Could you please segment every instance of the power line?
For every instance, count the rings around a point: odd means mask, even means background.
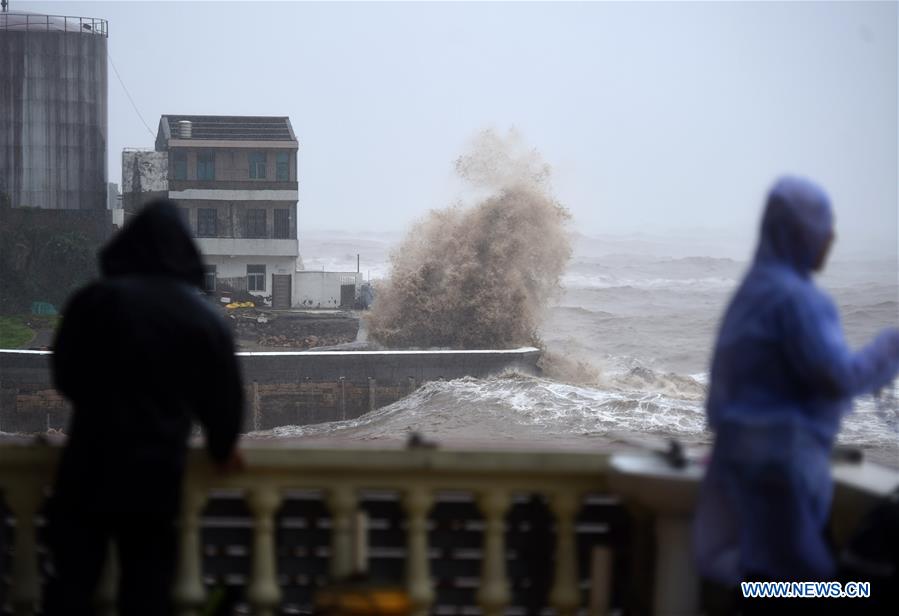
[[[107,56],[117,78],[132,106],[135,112],[151,136],[155,139],[156,136],[145,121],[126,86],[125,85],[116,67],[110,54],[107,51]]]

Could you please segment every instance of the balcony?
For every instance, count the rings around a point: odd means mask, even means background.
[[[554,548],[541,559],[552,582],[545,599],[559,616],[607,614],[617,587],[616,608],[639,614],[698,614],[700,587],[691,563],[688,528],[701,470],[696,464],[678,471],[653,454],[607,454],[563,451],[472,451],[429,449],[318,449],[258,444],[245,447],[247,470],[228,476],[215,475],[201,450],[191,451],[180,526],[181,553],[174,593],[179,614],[199,614],[206,600],[214,554],[239,554],[246,562],[239,580],[252,613],[270,615],[285,609],[285,595],[295,591],[298,570],[309,571],[309,560],[324,558],[322,579],[338,579],[366,566],[376,571],[392,558],[416,614],[473,612],[493,616],[523,612],[512,602],[521,586],[516,579],[518,553],[528,536],[513,546],[510,539],[523,524],[512,515],[524,495],[540,495],[548,505],[547,515],[530,530],[552,532]],[[56,446],[0,444],[0,489],[16,523],[11,562],[10,597],[14,614],[32,614],[40,596],[38,529],[40,508],[59,452]],[[833,528],[838,541],[844,539],[864,511],[897,484],[897,473],[866,463],[840,463],[833,468],[837,481]],[[246,507],[244,546],[236,546],[233,532],[225,550],[211,543],[213,531],[224,527],[207,506],[228,497]],[[454,555],[477,569],[446,593],[446,583],[434,584],[439,569]],[[318,522],[299,524],[285,513],[298,491],[315,494]],[[585,537],[605,532],[601,524],[590,523],[584,511],[599,504],[618,513],[608,523],[631,529],[585,544]],[[443,527],[436,514],[448,495],[462,495],[472,512],[465,522],[457,516]],[[400,519],[391,527],[371,513],[372,491],[391,498]],[[289,534],[299,527],[325,529],[328,537],[317,547],[308,534],[291,547]],[[101,607],[114,606],[114,565],[107,568],[101,588]],[[400,547],[378,552],[371,544],[377,533],[400,535]],[[437,545],[441,535],[461,527],[476,539],[460,545],[458,538]],[[473,605],[451,605],[458,588],[467,588]],[[309,611],[309,604],[290,606],[288,611]],[[616,569],[623,562],[629,563],[624,572]],[[307,583],[306,596],[316,591]]]
[[[196,238],[197,243],[203,255],[218,256],[261,256],[284,257],[297,257],[299,253],[298,239],[236,238]]]
[[[215,190],[240,191],[258,191],[262,190],[293,191],[295,194],[298,190],[298,181],[280,181],[273,179],[249,179],[237,180],[231,179],[203,180],[175,179],[169,178],[169,190],[174,192],[190,190],[200,190],[211,191]]]

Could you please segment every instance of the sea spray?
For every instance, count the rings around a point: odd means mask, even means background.
[[[542,375],[547,378],[574,385],[598,386],[601,381],[601,371],[589,361],[573,356],[545,350],[536,364]]]
[[[560,280],[572,252],[565,224],[570,214],[550,195],[550,169],[535,150],[526,148],[514,130],[503,136],[489,129],[475,139],[469,152],[456,161],[456,172],[469,187],[486,196],[473,207],[458,205],[434,211],[415,225],[392,255],[390,276],[377,288],[377,298],[368,319],[369,337],[389,347],[507,348],[539,342],[537,330],[550,300],[560,291]]]

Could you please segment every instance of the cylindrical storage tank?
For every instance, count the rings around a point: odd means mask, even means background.
[[[106,209],[108,115],[107,110],[107,22],[101,18],[63,17],[19,12],[0,14],[0,199],[7,198],[14,208],[26,206],[53,209]]]

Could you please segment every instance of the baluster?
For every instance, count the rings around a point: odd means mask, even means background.
[[[247,503],[253,515],[254,521],[253,551],[252,555],[251,582],[247,589],[247,597],[255,614],[259,616],[274,616],[280,603],[280,592],[276,576],[276,559],[274,529],[274,515],[280,504],[280,495],[277,489],[271,486],[260,486],[249,491]]]
[[[412,607],[412,616],[426,616],[434,599],[434,593],[431,582],[428,553],[427,516],[433,501],[431,493],[425,488],[416,487],[411,489],[404,495],[403,504],[407,514],[407,558],[406,567],[407,587]]]
[[[107,550],[107,554],[95,595],[95,601],[98,613],[104,616],[114,616],[117,612],[118,576],[118,554],[114,542],[110,540]]]
[[[205,602],[206,594],[202,579],[202,570],[200,532],[200,515],[207,499],[207,492],[199,486],[187,483],[183,499],[181,515],[179,522],[180,538],[180,551],[177,576],[173,593],[176,612],[181,616],[198,616]]]
[[[11,586],[11,603],[15,616],[29,616],[35,614],[37,602],[40,596],[40,588],[36,542],[36,534],[34,517],[42,501],[42,490],[43,482],[31,477],[23,477],[21,482],[6,489],[6,502],[16,519]]]
[[[691,547],[691,519],[684,515],[659,513],[656,518],[655,527],[657,545],[655,573],[654,614],[672,613],[685,614],[694,614],[699,612],[699,604],[700,584],[698,576],[689,558]]]
[[[610,548],[605,546],[597,546],[592,549],[590,573],[590,605],[589,612],[590,616],[606,616],[609,611],[611,594],[612,553]]]
[[[357,504],[357,499],[354,488],[347,486],[340,486],[331,490],[328,496],[328,503],[332,516],[332,532],[330,573],[333,580],[337,580],[353,574],[354,552],[354,527],[353,522]]]
[[[573,616],[580,602],[579,597],[577,566],[577,557],[575,543],[575,528],[574,521],[580,502],[577,494],[567,491],[553,494],[549,505],[556,517],[556,537],[555,574],[553,587],[550,594],[550,601],[558,616]]]
[[[493,490],[480,494],[478,499],[479,505],[485,519],[484,544],[481,584],[478,594],[478,601],[482,608],[484,616],[503,616],[505,608],[510,600],[510,593],[506,576],[506,563],[504,537],[505,525],[504,518],[509,505],[509,497],[504,491]]]
[[[369,518],[367,512],[363,511],[357,511],[354,518],[353,531],[353,572],[363,574],[368,571],[368,540]]]

